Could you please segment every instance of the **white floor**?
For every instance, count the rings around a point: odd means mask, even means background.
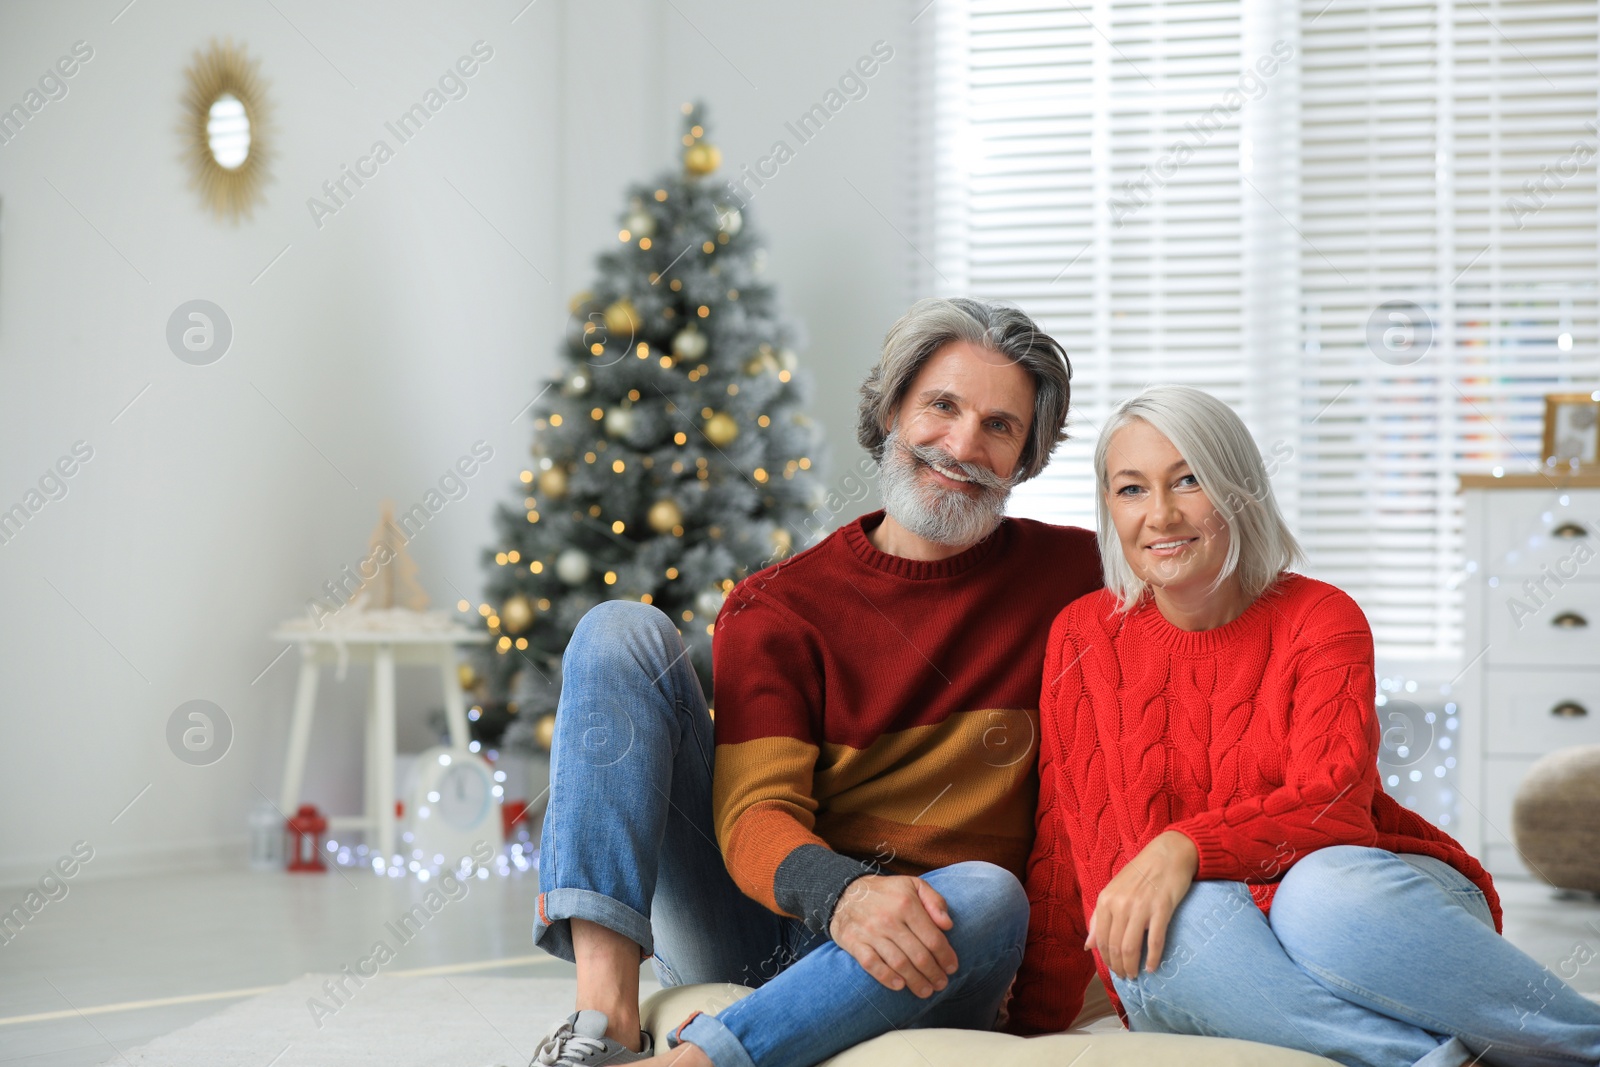
[[[369,955],[376,940],[398,943],[387,927],[420,900],[427,887],[413,880],[382,879],[360,870],[320,875],[206,873],[75,883],[66,898],[50,904],[9,944],[0,945],[0,1063],[22,1067],[90,1067],[238,1001],[227,997],[103,1012],[90,1009],[176,997],[190,998],[279,985],[307,971],[334,972]],[[571,978],[571,966],[537,953],[530,940],[538,878],[531,872],[473,882],[467,894],[447,904],[399,949],[386,974],[457,965],[451,972],[490,976]],[[1502,880],[1506,937],[1587,993],[1600,993],[1600,900],[1562,899],[1547,887],[1532,882]],[[266,1050],[259,1067],[266,1067],[273,1050]],[[25,1016],[56,1014],[30,1022]]]
[[[0,1063],[31,1067],[88,1067],[236,1002],[226,998],[94,1014],[92,1007],[276,986],[308,971],[335,972],[370,955],[375,941],[399,944],[386,927],[421,900],[427,887],[412,879],[388,879],[353,870],[323,875],[211,873],[74,883],[67,898],[48,905],[14,940],[0,948]],[[533,872],[471,882],[467,894],[445,905],[402,946],[384,973],[525,958],[525,963],[463,972],[481,975],[571,978],[572,967],[536,951],[530,941],[538,879]],[[18,1016],[70,1012],[65,1018],[7,1023]]]

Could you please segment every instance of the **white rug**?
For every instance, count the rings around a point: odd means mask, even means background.
[[[381,974],[358,988],[350,977],[336,999],[324,986],[338,975],[308,974],[282,987],[235,1004],[197,1022],[105,1062],[104,1067],[355,1067],[371,1064],[386,1067],[526,1067],[538,1042],[572,1012],[575,980],[459,976],[401,977]],[[1122,1032],[1114,1016],[1090,1029]],[[659,987],[649,981],[640,992],[645,997]]]
[[[230,1006],[195,1023],[107,1061],[106,1066],[215,1067],[353,1067],[370,1064],[386,1067],[525,1067],[539,1041],[573,1011],[574,980],[462,976],[398,977],[380,974],[359,987],[348,977],[336,1000],[323,985],[339,975],[308,974],[280,988]]]

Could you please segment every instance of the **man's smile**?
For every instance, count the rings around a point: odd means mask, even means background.
[[[964,490],[974,485],[974,479],[954,469],[931,463],[917,458],[917,463],[934,474],[937,481],[948,485],[952,487]]]

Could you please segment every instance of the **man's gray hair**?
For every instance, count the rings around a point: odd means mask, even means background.
[[[877,461],[882,459],[884,443],[901,400],[920,369],[943,345],[962,340],[990,349],[1023,367],[1032,377],[1036,390],[1032,426],[1015,474],[1017,482],[1029,480],[1043,469],[1056,445],[1067,439],[1066,426],[1070,397],[1071,366],[1064,348],[1018,308],[967,298],[929,298],[917,302],[888,330],[880,359],[862,385],[858,416],[858,441]]]
[[[1213,591],[1237,570],[1244,595],[1251,602],[1273,584],[1281,572],[1306,558],[1276,503],[1264,461],[1246,425],[1230,407],[1210,394],[1186,385],[1153,386],[1117,406],[1100,432],[1093,457],[1097,483],[1098,540],[1106,589],[1119,597],[1118,610],[1129,611],[1142,599],[1148,585],[1136,576],[1126,557],[1108,506],[1110,446],[1116,432],[1135,420],[1143,421],[1168,439],[1185,461],[1214,510],[1204,523],[1203,536],[1215,536],[1225,529],[1230,533],[1228,548]]]

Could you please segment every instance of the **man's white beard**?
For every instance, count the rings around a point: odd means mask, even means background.
[[[964,549],[984,539],[999,525],[1015,479],[1004,479],[985,467],[957,462],[944,450],[906,443],[897,428],[887,436],[881,467],[880,491],[886,513],[910,532],[926,540],[948,546]],[[929,483],[923,474],[919,459],[973,479],[976,493]]]

